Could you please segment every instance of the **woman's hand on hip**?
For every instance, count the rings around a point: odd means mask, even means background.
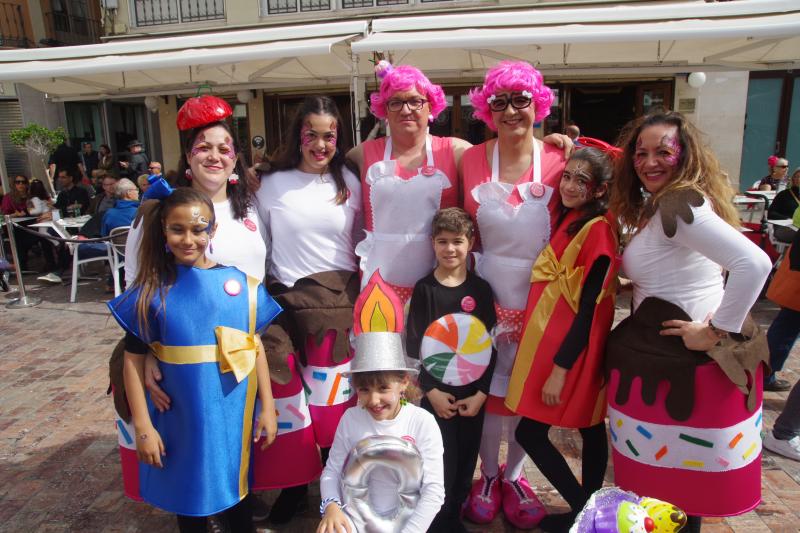
[[[170,407],[171,399],[157,383],[163,378],[159,368],[158,360],[153,354],[148,353],[145,359],[144,378],[145,387],[150,394],[151,399],[155,407],[161,412],[167,411]]]
[[[660,332],[661,335],[676,336],[681,336],[687,349],[692,350],[705,352],[716,346],[720,339],[712,330],[709,326],[710,317],[701,323],[679,320],[669,320],[662,323],[663,328]]]

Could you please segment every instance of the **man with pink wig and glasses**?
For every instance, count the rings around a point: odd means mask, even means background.
[[[543,83],[542,75],[528,63],[517,61],[503,61],[488,71],[483,85],[472,90],[470,96],[475,116],[497,133],[497,138],[466,150],[460,162],[465,209],[477,221],[478,235],[475,269],[493,288],[498,325],[493,332],[498,355],[487,402],[480,452],[482,476],[474,483],[464,514],[473,522],[490,523],[501,509],[512,524],[523,529],[534,528],[546,513],[521,471],[526,454],[514,436],[519,417],[505,407],[504,402],[521,332],[533,263],[550,240],[550,203],[566,163],[561,150],[534,139],[534,125],[549,115],[554,93]],[[498,457],[504,422],[508,417],[506,438],[508,443],[507,464],[500,466]]]
[[[448,106],[442,87],[433,83],[416,67],[405,65],[395,67],[383,59],[376,66],[376,74],[381,81],[379,90],[371,95],[371,111],[377,118],[386,120],[388,136],[363,142],[348,152],[348,158],[359,167],[362,184],[363,211],[367,236],[356,248],[362,272],[362,289],[377,270],[405,304],[410,297],[415,283],[434,268],[434,256],[430,241],[430,224],[437,209],[459,205],[460,195],[458,176],[458,165],[462,155],[472,145],[461,138],[430,136],[427,126]],[[545,141],[561,146],[572,147],[565,136],[555,135]]]

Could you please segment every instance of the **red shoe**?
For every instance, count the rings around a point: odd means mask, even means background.
[[[533,491],[528,481],[523,475],[517,480],[512,482],[505,479],[502,480],[502,504],[504,513],[509,522],[519,529],[532,529],[539,524],[546,514],[545,508]]]
[[[487,477],[481,466],[481,475],[479,479],[474,482],[468,498],[465,504],[464,513],[464,517],[473,522],[479,524],[486,524],[491,522],[498,514],[502,503],[502,497],[500,485],[500,479],[502,476],[504,467],[501,466],[497,475],[491,478]]]

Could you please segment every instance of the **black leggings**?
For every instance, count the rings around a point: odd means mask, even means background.
[[[226,519],[232,533],[252,533],[253,529],[252,508],[249,497],[245,497],[241,502],[218,514]],[[180,533],[206,533],[207,529],[207,517],[198,517],[192,516],[176,515],[178,526]]]
[[[517,441],[531,458],[542,473],[557,490],[575,512],[580,511],[592,493],[601,488],[608,462],[608,445],[604,421],[594,426],[579,429],[583,440],[582,453],[582,484],[575,478],[563,456],[550,441],[548,434],[551,426],[528,418],[522,418],[516,430],[515,435]]]

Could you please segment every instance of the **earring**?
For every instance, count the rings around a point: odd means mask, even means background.
[[[171,253],[171,250],[167,244],[165,244],[165,253],[167,254]]]
[[[193,174],[190,168],[187,168],[185,171],[185,178],[190,181],[193,179]]]
[[[403,391],[402,393],[401,391],[401,396],[399,402],[401,407],[404,406],[408,405],[408,401],[405,395],[405,391]]]
[[[239,181],[239,177],[236,173],[232,173],[228,178],[228,182],[233,185],[236,185]]]
[[[213,250],[213,243],[209,242],[209,247],[208,245],[209,252],[213,254],[214,253]]]

